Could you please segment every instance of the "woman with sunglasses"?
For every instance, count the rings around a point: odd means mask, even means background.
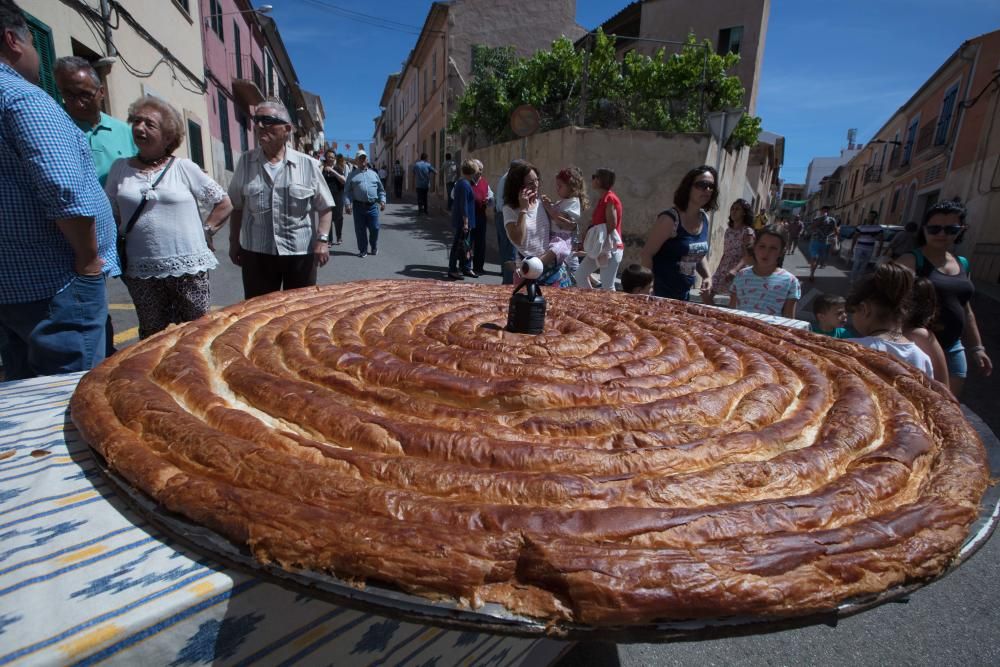
[[[654,223],[641,253],[641,263],[654,272],[654,292],[656,296],[673,298],[687,301],[695,281],[695,272],[702,278],[701,288],[706,300],[711,293],[711,281],[707,262],[710,234],[707,211],[715,210],[718,206],[717,173],[713,167],[704,165],[688,171],[675,191],[673,200],[674,206],[661,212]]]
[[[947,357],[950,389],[957,398],[960,394],[967,374],[969,358],[984,375],[989,376],[992,370],[992,363],[984,348],[971,303],[975,288],[969,274],[969,264],[965,257],[952,255],[951,248],[965,230],[966,208],[957,200],[940,202],[927,211],[917,235],[916,249],[898,258],[896,262],[913,272],[919,277],[927,277],[934,287],[938,302],[938,326],[935,334]]]

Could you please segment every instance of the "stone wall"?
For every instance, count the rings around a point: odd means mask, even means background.
[[[555,174],[565,166],[580,167],[589,186],[591,174],[599,167],[613,169],[617,175],[615,190],[623,202],[623,235],[626,248],[622,266],[638,261],[640,251],[657,214],[672,205],[674,191],[688,169],[705,164],[716,166],[717,143],[708,134],[676,134],[623,130],[605,130],[567,127],[519,140],[487,147],[462,156],[479,158],[485,165],[484,175],[494,187],[513,159],[523,157],[537,166],[542,180],[542,192],[555,198]],[[721,255],[728,208],[743,193],[749,148],[735,153],[722,152],[720,208],[712,217],[712,248],[709,266],[714,267]],[[588,221],[591,211],[587,210],[583,218]]]

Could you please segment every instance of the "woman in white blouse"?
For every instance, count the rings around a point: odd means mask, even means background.
[[[192,160],[172,157],[184,137],[184,121],[176,109],[159,98],[145,95],[130,106],[128,118],[139,153],[135,157],[119,159],[112,165],[105,188],[112,204],[120,234],[125,234],[126,266],[122,277],[134,303],[139,322],[139,337],[145,338],[164,329],[170,324],[194,320],[208,312],[210,305],[208,270],[217,267],[212,237],[225,222],[233,207],[224,189],[210,178]],[[199,205],[212,210],[203,224]]]

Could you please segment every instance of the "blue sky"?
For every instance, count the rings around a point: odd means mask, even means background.
[[[803,182],[810,158],[836,155],[846,146],[847,128],[857,128],[859,140],[866,142],[964,40],[1000,28],[1000,0],[777,0],[772,0],[757,110],[766,129],[786,136],[786,153],[781,175],[788,182]],[[270,0],[276,20],[303,86],[322,97],[327,113],[327,140],[353,144],[370,139],[386,75],[399,69],[413,46],[431,3],[427,0]],[[577,0],[577,22],[592,28],[628,4],[629,0]]]

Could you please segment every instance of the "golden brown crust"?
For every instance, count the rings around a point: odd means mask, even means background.
[[[828,609],[845,599],[939,573],[958,551],[988,481],[984,447],[956,404],[923,375],[893,358],[846,342],[776,327],[690,304],[579,290],[550,291],[546,332],[537,338],[502,332],[510,289],[411,281],[369,281],[275,294],[232,306],[120,352],[83,378],[72,400],[72,415],[83,436],[122,475],[161,504],[250,547],[260,561],[333,572],[344,579],[383,581],[429,597],[500,603],[518,613],[599,625],[742,614],[783,616]]]

